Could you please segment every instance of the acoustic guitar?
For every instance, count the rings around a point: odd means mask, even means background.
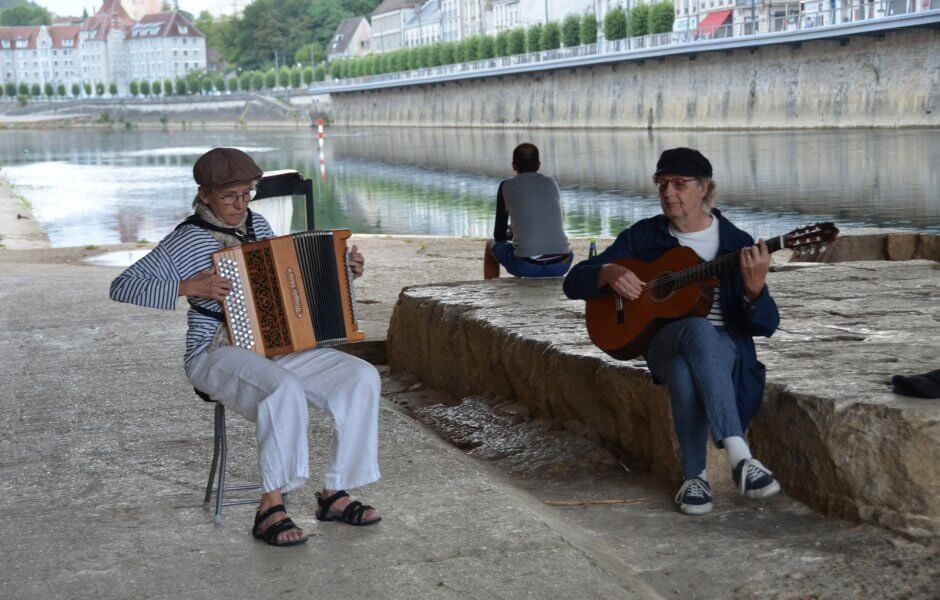
[[[615,358],[625,360],[644,354],[652,338],[661,327],[672,321],[684,318],[708,315],[712,306],[715,286],[719,284],[718,275],[729,268],[740,268],[740,250],[704,262],[690,247],[678,247],[668,251],[655,261],[647,262],[634,259],[620,259],[612,261],[634,272],[640,280],[647,282],[638,298],[631,301],[612,291],[606,295],[586,301],[586,323],[590,338],[596,346]],[[836,238],[839,230],[832,222],[825,222],[794,230],[787,234],[768,240],[766,244],[770,253],[789,247],[798,253],[814,253]]]

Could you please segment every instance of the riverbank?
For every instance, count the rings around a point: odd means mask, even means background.
[[[0,176],[0,248],[20,249],[43,248],[49,247],[49,239],[47,234],[35,219],[28,200],[19,195],[9,183]]]

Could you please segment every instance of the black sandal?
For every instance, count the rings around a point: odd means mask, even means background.
[[[273,546],[282,547],[292,546],[302,544],[307,542],[309,538],[305,537],[297,540],[279,541],[278,536],[283,532],[298,528],[290,518],[286,517],[270,525],[263,532],[260,529],[261,524],[272,515],[278,512],[285,512],[285,508],[283,504],[277,504],[261,514],[260,511],[256,513],[255,522],[252,532],[253,537],[257,539],[262,540]]]
[[[358,501],[353,501],[349,503],[343,511],[341,515],[330,514],[330,508],[336,500],[344,497],[348,497],[348,493],[343,489],[327,499],[322,498],[319,492],[316,493],[317,501],[319,508],[315,514],[316,518],[320,521],[328,522],[337,521],[356,526],[367,526],[380,522],[382,517],[377,517],[371,520],[363,521],[363,516],[366,511],[373,509],[373,506],[365,505]]]

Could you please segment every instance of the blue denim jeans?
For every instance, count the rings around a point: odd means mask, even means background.
[[[510,242],[500,241],[493,244],[492,253],[500,264],[513,276],[534,278],[545,277],[560,277],[565,275],[573,263],[573,252],[569,254],[567,259],[555,263],[543,265],[534,263],[515,256],[515,249]]]
[[[697,317],[679,320],[665,326],[654,336],[646,355],[648,366],[655,377],[667,386],[675,429],[682,453],[682,466],[685,479],[695,477],[706,467],[707,433],[710,426],[716,445],[727,436],[744,436],[736,403],[733,376],[737,358],[734,344],[725,328],[717,328],[705,319]]]

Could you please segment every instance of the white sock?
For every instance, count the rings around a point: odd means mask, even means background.
[[[738,436],[731,436],[723,438],[722,442],[726,452],[726,456],[730,466],[733,470],[743,460],[748,459],[752,457],[749,447],[743,438]]]
[[[707,472],[704,468],[701,473],[697,475],[698,478],[706,482],[708,481],[707,476]]]

